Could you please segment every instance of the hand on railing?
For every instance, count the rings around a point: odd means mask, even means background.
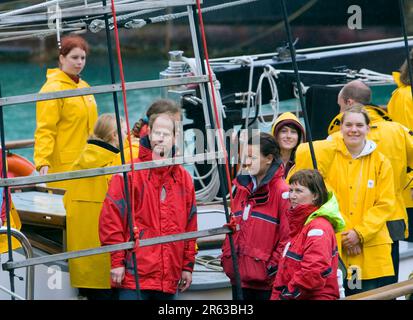
[[[225,224],[224,223],[224,227],[229,227],[227,228],[231,229],[232,233],[234,233],[239,230],[239,227],[234,216],[232,215],[231,214],[230,222]]]

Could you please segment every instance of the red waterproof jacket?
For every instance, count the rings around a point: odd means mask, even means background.
[[[139,239],[145,239],[186,232],[197,231],[197,215],[194,186],[191,178],[183,166],[174,166],[135,171],[133,184],[134,192],[134,206],[135,214],[134,221]],[[176,293],[178,284],[183,270],[192,272],[195,260],[195,240],[188,240],[156,245],[134,249],[137,256],[137,260],[140,290],[154,290],[172,294]],[[124,193],[123,177],[119,175],[114,175],[111,181],[107,195],[102,208],[99,225],[99,234],[102,245],[109,245],[129,241],[129,229],[127,221],[127,212],[126,199]],[[128,289],[135,289],[132,255],[132,250],[111,252],[111,268],[126,266],[126,273],[120,287]],[[140,143],[139,162],[151,160],[151,152],[148,138],[144,137]],[[127,175],[131,180],[131,171]]]
[[[252,192],[253,185],[250,175],[239,175],[234,181],[236,192],[233,202],[233,210],[236,221],[240,228],[233,236],[238,261],[242,287],[261,290],[271,290],[274,278],[282,252],[289,239],[289,228],[286,213],[289,207],[288,194],[288,187],[283,178],[284,169],[280,163],[273,162],[266,175],[256,190]],[[223,243],[221,262],[226,274],[230,279],[232,284],[235,284],[235,277],[228,235]],[[249,214],[243,218],[244,210]]]
[[[339,298],[339,292],[337,276],[338,262],[338,250],[334,228],[341,230],[344,225],[344,221],[339,214],[332,221],[331,217],[324,216],[317,211],[318,208],[312,205],[301,205],[289,211],[289,219],[291,227],[291,241],[285,248],[274,283],[271,299],[280,300],[334,300]],[[306,225],[304,223],[307,218]]]

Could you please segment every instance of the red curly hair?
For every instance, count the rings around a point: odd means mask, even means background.
[[[79,48],[83,50],[88,54],[89,50],[89,46],[85,39],[77,35],[69,35],[64,37],[63,37],[61,41],[61,48],[59,52],[59,56],[60,55],[66,56],[71,50],[75,48]]]

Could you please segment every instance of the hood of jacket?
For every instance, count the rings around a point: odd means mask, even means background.
[[[275,137],[278,132],[281,128],[283,126],[287,124],[292,124],[296,126],[299,130],[301,140],[299,141],[301,142],[305,142],[306,140],[305,132],[304,128],[297,117],[292,113],[290,112],[286,112],[280,115],[279,115],[274,124],[271,131],[272,135]]]
[[[75,163],[74,165],[74,169],[79,169],[86,168],[84,169],[105,167],[106,166],[111,165],[116,155],[120,152],[117,148],[105,142],[98,140],[89,140],[85,147],[81,155]]]
[[[375,142],[371,140],[366,139],[366,142],[360,154],[355,157],[354,159],[358,159],[367,156],[376,150],[377,146]],[[346,146],[344,142],[343,138],[341,138],[337,140],[337,151],[341,152],[344,156],[348,156],[352,157]]]
[[[319,208],[315,211],[309,215],[304,225],[306,225],[316,218],[318,217],[322,217],[328,220],[332,225],[336,233],[341,231],[345,229],[345,222],[339,210],[339,205],[334,193],[330,192],[328,194],[328,199],[326,203],[325,203]]]
[[[384,121],[392,121],[392,120],[388,113],[383,109],[378,106],[372,105],[366,105],[364,108],[367,112],[370,119],[370,124],[373,124],[377,122]],[[328,134],[331,135],[336,132],[340,130],[341,122],[342,117],[343,113],[339,113],[330,123],[328,129]]]
[[[400,87],[405,87],[406,85],[402,83],[400,79],[401,73],[399,72],[392,72],[393,79],[399,88]]]
[[[58,68],[53,68],[51,69],[47,69],[47,72],[46,77],[48,81],[48,82],[52,82],[56,81],[57,82],[61,82],[67,84],[71,86],[78,87],[79,84],[75,83],[67,74]],[[83,80],[79,79],[79,83],[83,82],[81,81]]]

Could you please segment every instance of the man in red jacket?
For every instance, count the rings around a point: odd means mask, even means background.
[[[197,215],[194,186],[191,176],[181,165],[136,171],[131,185],[134,191],[134,227],[138,228],[136,233],[139,240],[186,232],[197,231]],[[156,299],[167,300],[174,299],[178,289],[182,292],[186,290],[191,284],[196,251],[195,246],[195,240],[188,240],[135,248],[137,260],[140,290],[142,299]],[[99,226],[100,239],[103,245],[107,245],[125,242],[130,240],[127,218],[126,200],[123,185],[123,176],[115,175],[111,180],[108,192],[102,208]],[[174,122],[168,114],[159,114],[151,116],[149,123],[149,135],[141,138],[138,162],[163,159],[173,156],[174,134]],[[111,252],[111,278],[112,286],[119,288],[119,299],[137,299],[131,250]],[[129,180],[133,176],[128,172]]]

